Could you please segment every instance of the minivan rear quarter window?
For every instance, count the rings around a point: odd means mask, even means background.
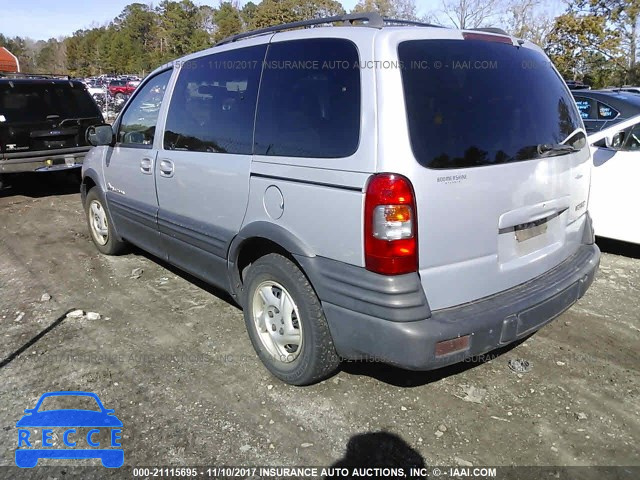
[[[263,155],[320,158],[335,158],[346,157],[355,153],[359,144],[360,118],[360,74],[357,48],[350,40],[331,38],[320,38],[272,43],[269,47],[264,65],[258,105],[255,133],[255,154]]]
[[[399,58],[403,65],[402,77],[412,151],[418,162],[426,167],[443,169],[490,165],[539,158],[537,146],[543,144],[559,144],[582,125],[577,108],[572,97],[546,57],[535,50],[502,43],[480,40],[414,40],[400,43],[398,48]]]

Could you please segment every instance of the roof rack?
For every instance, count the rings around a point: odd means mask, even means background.
[[[282,24],[233,35],[223,39],[216,44],[216,46],[234,42],[245,38],[252,37],[268,33],[280,32],[286,30],[340,22],[347,25],[360,25],[372,28],[381,28],[388,24],[406,25],[432,27],[445,28],[439,25],[401,19],[385,18],[374,12],[365,12],[361,13],[354,13],[336,16],[313,19]]]
[[[384,17],[382,21],[386,24],[390,24],[414,26],[432,27],[439,28],[448,28],[443,26],[424,22],[408,20],[403,19],[399,19]]]
[[[56,79],[71,80],[71,76],[63,74],[43,73],[34,73],[18,72],[4,71],[0,71],[0,78],[6,77],[7,78],[13,78],[17,79],[22,78],[45,79],[50,78]]]
[[[320,25],[330,23],[341,22],[352,25],[356,22],[363,22],[364,25],[374,28],[382,28],[384,24],[384,20],[378,13],[359,13],[320,18],[287,23],[263,28],[230,36],[218,42],[216,46],[234,42],[241,39],[260,35],[273,32],[277,32],[292,29]]]

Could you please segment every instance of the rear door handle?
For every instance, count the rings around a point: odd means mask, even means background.
[[[166,177],[172,177],[174,173],[174,166],[173,162],[169,160],[165,159],[161,160],[159,165],[160,175]]]
[[[152,159],[148,158],[143,158],[140,163],[140,168],[142,173],[150,175],[152,172]]]

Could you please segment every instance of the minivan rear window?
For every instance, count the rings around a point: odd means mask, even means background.
[[[38,83],[2,82],[0,86],[0,114],[4,118],[3,122],[11,123],[34,122],[39,122],[54,118],[59,121],[66,119],[89,118],[101,118],[101,114],[93,100],[82,86],[76,85],[72,87],[67,83]]]
[[[492,165],[539,158],[539,145],[561,143],[583,124],[571,95],[545,55],[535,50],[502,43],[479,40],[413,40],[400,43],[398,49],[412,150],[418,162],[425,167],[440,169]]]

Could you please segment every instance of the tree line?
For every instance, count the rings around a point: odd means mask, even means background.
[[[192,0],[164,0],[158,4],[132,3],[107,25],[78,30],[69,36],[37,41],[22,37],[7,38],[0,33],[0,46],[5,46],[19,58],[23,72],[67,73],[74,76],[126,73],[144,75],[159,65],[183,55],[209,47],[223,38],[237,33],[278,24],[347,13],[338,0],[263,0],[256,4],[252,0],[241,6],[236,0],[222,1],[216,6],[194,4]],[[431,23],[459,28],[475,28],[499,25],[515,36],[530,40],[543,47],[566,80],[582,80],[594,87],[628,84],[640,84],[640,66],[637,61],[640,0],[568,0],[566,10],[555,18],[545,12],[545,0],[441,0],[440,8],[419,17],[415,0],[359,0],[352,12],[375,11],[383,16]]]

